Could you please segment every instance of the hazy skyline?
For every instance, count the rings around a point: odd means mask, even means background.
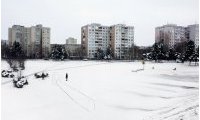
[[[107,25],[122,24],[130,25],[135,27],[135,44],[142,46],[151,45],[154,43],[155,35],[155,27],[163,25],[169,23],[184,26],[191,24],[199,23],[199,5],[198,0],[83,0],[85,1],[77,0],[1,0],[1,38],[4,39],[8,39],[8,28],[15,24],[15,25],[34,26],[37,24],[41,24],[46,27],[51,27],[51,43],[65,43],[65,38],[72,37],[77,38],[80,44],[81,38],[81,27],[87,24],[94,23],[99,23],[103,25]]]

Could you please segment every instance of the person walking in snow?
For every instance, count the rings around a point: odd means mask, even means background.
[[[45,76],[45,74],[43,72],[41,76],[42,80],[44,80]]]
[[[145,61],[143,60],[142,59],[143,69],[144,70]]]
[[[66,82],[68,79],[68,73],[66,73]]]

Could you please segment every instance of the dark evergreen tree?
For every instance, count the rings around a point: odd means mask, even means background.
[[[148,54],[149,58],[151,58],[153,60],[157,61],[161,60],[165,60],[166,58],[166,52],[168,51],[168,47],[167,46],[162,43],[164,42],[158,42],[160,43],[155,43],[152,47],[152,49],[149,55]]]
[[[57,60],[63,60],[67,57],[67,53],[66,53],[64,48],[62,46],[58,45],[54,47],[51,54],[51,58]]]
[[[112,54],[111,47],[109,46],[106,50],[105,56],[107,59],[111,59],[113,57]]]
[[[182,54],[185,54],[187,43],[188,42],[185,41],[175,44],[174,48],[175,52]]]
[[[190,58],[195,52],[195,46],[194,42],[190,40],[190,41],[187,42],[186,50],[185,55],[185,56],[184,60],[188,60],[192,58]]]
[[[150,54],[150,58],[153,60],[157,61],[158,60],[158,56],[160,52],[159,46],[158,43],[156,43],[152,46],[152,50]]]
[[[10,48],[7,56],[8,56],[9,59],[24,59],[25,57],[25,55],[21,46],[19,42],[14,42],[12,46]]]
[[[103,50],[100,48],[97,49],[96,58],[99,60],[104,59],[105,55]]]
[[[169,60],[175,60],[176,58],[174,49],[169,49],[169,50],[166,55],[168,61]]]
[[[195,62],[195,65],[197,65],[197,63],[199,60],[199,51],[197,47],[195,51],[188,59],[190,62],[191,65],[191,62]]]
[[[133,60],[134,56],[134,45],[133,45],[129,48],[128,49],[128,56],[130,60]]]

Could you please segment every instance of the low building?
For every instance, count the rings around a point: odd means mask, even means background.
[[[66,44],[77,44],[77,39],[70,37],[66,39]]]
[[[66,44],[65,47],[65,49],[69,57],[69,58],[73,59],[77,59],[80,58],[82,53],[81,44]]]

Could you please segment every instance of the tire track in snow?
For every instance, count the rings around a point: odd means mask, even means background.
[[[181,99],[178,101],[175,102],[177,103],[172,104],[168,107],[165,108],[167,109],[159,110],[158,111],[158,112],[151,116],[149,116],[149,118],[143,120],[149,120],[151,118],[153,120],[166,120],[164,119],[168,120],[171,119],[175,120],[172,118],[176,117],[175,118],[182,116],[182,117],[189,113],[190,114],[195,113],[197,115],[196,109],[200,108],[199,107],[198,100],[197,102],[198,98],[198,95],[196,93],[192,93],[192,95],[185,94],[185,95],[180,96],[176,96],[176,98],[180,98],[183,97],[183,99]],[[186,119],[182,119],[183,120],[188,120]],[[181,120],[181,119],[177,119],[177,120]]]
[[[82,105],[77,101],[70,95],[69,94],[61,85],[60,86],[57,80],[56,81],[56,85],[59,87],[61,91],[65,93],[65,95],[66,95],[76,104],[83,109],[88,112],[90,112],[90,110],[84,106]]]
[[[83,109],[88,112],[90,112],[92,111],[88,108],[83,105],[73,97],[71,96],[69,90],[67,91],[64,87],[64,86],[59,83],[60,82],[57,78],[55,81],[56,81],[56,85],[60,88],[60,90],[66,94],[73,102]],[[81,95],[88,99],[90,103],[91,101],[93,105],[93,109],[92,110],[95,110],[95,100],[79,90],[69,85],[65,85],[65,87],[69,88],[71,88],[69,89],[75,92],[80,94],[78,95]]]

